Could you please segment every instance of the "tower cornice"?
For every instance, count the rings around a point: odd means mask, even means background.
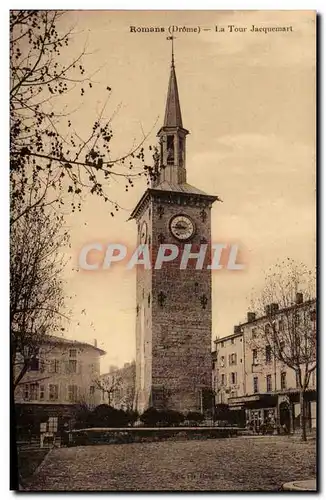
[[[186,136],[187,135],[191,133],[186,129],[182,127],[177,126],[173,127],[169,126],[170,127],[164,126],[162,126],[159,130],[157,134],[157,137],[161,136],[163,134],[169,134],[177,133],[177,134]]]
[[[217,195],[210,195],[200,191],[190,185],[187,184],[183,186],[183,190],[173,190],[173,185],[171,189],[162,189],[148,188],[143,195],[132,212],[128,220],[134,219],[140,216],[151,199],[155,199],[162,203],[193,206],[204,207],[211,206],[216,201],[221,201]]]

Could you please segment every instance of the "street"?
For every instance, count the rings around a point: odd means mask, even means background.
[[[315,476],[316,452],[316,443],[314,439],[304,443],[296,438],[271,436],[273,437],[245,437],[191,441],[168,441],[157,443],[140,443],[120,445],[105,445],[55,449],[51,451],[40,468],[28,484],[28,490],[58,491],[63,490],[119,491],[207,490],[274,491],[279,489],[283,483],[295,480],[307,479]]]

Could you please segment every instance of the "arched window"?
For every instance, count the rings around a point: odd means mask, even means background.
[[[169,165],[173,165],[174,163],[174,136],[172,135],[168,135],[167,138],[167,164]]]

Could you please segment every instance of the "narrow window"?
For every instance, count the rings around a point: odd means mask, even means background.
[[[229,365],[236,365],[237,359],[236,353],[233,353],[229,355]]]
[[[272,359],[272,350],[270,345],[266,345],[265,350],[265,360],[266,364],[267,364],[271,363]]]
[[[69,385],[68,388],[68,400],[71,402],[77,402],[77,392],[78,390],[76,385]]]
[[[282,390],[286,389],[286,372],[281,372],[281,388]]]
[[[57,432],[58,428],[58,417],[49,417],[49,421],[48,426],[49,432],[53,433]]]
[[[179,141],[179,165],[181,168],[184,164],[184,141],[180,136]]]
[[[34,383],[30,385],[30,400],[35,401],[38,399],[38,384],[36,383]]]
[[[59,360],[55,359],[51,359],[50,361],[49,370],[50,373],[59,373]]]
[[[45,387],[44,385],[40,385],[40,389],[39,396],[40,400],[44,400],[45,398]]]
[[[167,164],[169,165],[173,165],[174,163],[174,136],[172,135],[168,135],[167,138]]]
[[[35,357],[33,357],[30,362],[30,371],[39,371],[40,363],[39,364],[39,359]]]
[[[252,352],[252,364],[255,365],[257,364],[258,357],[257,353],[257,349],[253,349]]]
[[[71,359],[68,362],[68,373],[70,374],[77,373],[77,360]]]
[[[311,374],[311,380],[310,378],[311,386],[311,387],[315,387],[316,385],[316,370],[314,370]]]
[[[24,400],[29,400],[30,391],[29,390],[29,386],[30,385],[26,384],[24,386]]]
[[[50,384],[49,387],[49,398],[51,401],[58,400],[58,385],[54,384]]]

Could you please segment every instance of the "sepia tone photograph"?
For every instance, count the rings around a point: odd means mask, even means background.
[[[10,299],[11,489],[21,491],[228,492],[258,492],[317,491],[318,398],[317,393],[316,180],[316,12],[311,10],[12,10],[9,15],[10,57]]]

